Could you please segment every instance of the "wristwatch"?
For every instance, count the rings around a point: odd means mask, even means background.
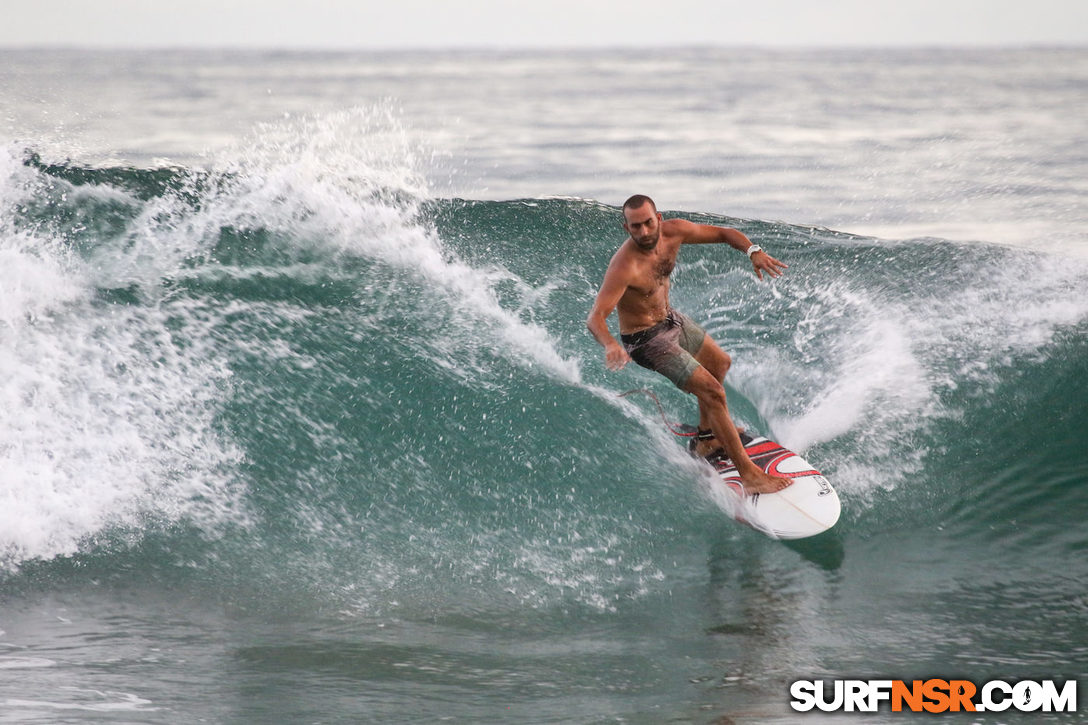
[[[750,260],[755,253],[763,251],[762,247],[753,243],[745,252]]]

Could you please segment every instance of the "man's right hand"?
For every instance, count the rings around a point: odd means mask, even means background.
[[[610,370],[617,371],[622,369],[629,362],[631,362],[631,358],[622,346],[617,343],[609,346],[606,350],[606,367]]]

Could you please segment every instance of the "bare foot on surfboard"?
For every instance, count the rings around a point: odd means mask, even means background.
[[[746,493],[750,494],[761,493],[773,493],[784,489],[794,483],[791,479],[783,477],[772,476],[758,469],[741,475],[741,477]]]

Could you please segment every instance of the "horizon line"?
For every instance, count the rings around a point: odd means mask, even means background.
[[[176,52],[182,51],[247,52],[265,53],[286,52],[311,53],[413,53],[486,52],[517,53],[586,51],[591,52],[645,52],[689,50],[828,51],[861,50],[1088,50],[1088,42],[1028,40],[1024,41],[961,41],[845,43],[761,43],[757,42],[703,43],[664,42],[650,47],[618,44],[599,45],[564,43],[533,45],[508,45],[485,43],[474,43],[443,45],[399,45],[377,46],[347,45],[324,46],[300,44],[259,44],[201,43],[185,44],[173,43],[123,44],[95,43],[32,43],[0,44],[0,51],[99,51],[104,52],[149,51]]]

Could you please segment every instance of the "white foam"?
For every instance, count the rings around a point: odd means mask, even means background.
[[[63,701],[51,700],[34,700],[15,698],[8,698],[3,701],[4,707],[31,713],[43,713],[53,711],[118,712],[145,712],[158,710],[151,701],[130,693],[71,687],[60,687],[57,694],[66,694],[68,699]]]
[[[229,372],[201,342],[197,333],[188,347],[175,344],[168,321],[189,316],[184,304],[137,306],[98,302],[92,281],[100,273],[69,250],[67,241],[42,230],[23,231],[12,228],[13,209],[42,191],[32,170],[12,169],[10,156],[0,171],[0,299],[0,402],[5,414],[0,419],[0,567],[13,567],[24,561],[72,554],[116,526],[138,530],[151,522],[173,522],[185,517],[199,517],[207,526],[237,515],[231,470],[239,455],[213,428]]]
[[[1088,262],[1059,255],[1021,254],[1008,253],[978,264],[972,272],[973,282],[942,290],[941,298],[919,305],[915,333],[929,349],[934,365],[945,379],[944,385],[956,385],[965,382],[985,383],[996,380],[998,371],[1016,364],[1019,359],[1045,357],[1047,347],[1060,332],[1088,320],[1088,297],[1083,291],[1088,283]]]
[[[498,280],[514,280],[531,295],[528,285],[500,267],[476,268],[458,259],[419,218],[419,207],[426,197],[426,184],[416,169],[424,152],[416,148],[390,105],[383,105],[260,126],[255,139],[224,159],[215,172],[228,180],[201,214],[200,225],[213,229],[228,225],[276,230],[334,252],[371,258],[412,272],[464,316],[450,321],[455,328],[466,319],[471,324],[483,322],[507,345],[496,351],[531,367],[537,366],[560,379],[575,384],[581,379],[577,362],[563,357],[547,331],[501,306],[493,289]],[[456,340],[459,345],[478,345],[485,336],[473,327]]]
[[[737,354],[727,381],[755,403],[772,430],[766,432],[791,449],[801,453],[814,446],[834,441],[839,461],[864,462],[850,469],[834,461],[817,462],[839,490],[865,491],[895,485],[923,459],[925,451],[906,448],[901,444],[924,426],[939,407],[939,401],[914,344],[910,314],[847,281],[839,280],[809,290],[801,285],[789,286],[778,302],[798,311],[773,313],[787,315],[800,314],[789,349],[778,343],[766,348],[746,349]]]
[[[801,313],[793,335],[793,350],[777,347],[739,354],[729,380],[757,405],[782,444],[802,452],[809,447],[834,442],[838,462],[829,462],[824,471],[833,472],[835,486],[857,492],[892,487],[909,479],[941,445],[932,434],[933,424],[964,413],[958,389],[968,385],[984,393],[1003,383],[1024,359],[1044,358],[1056,334],[1088,319],[1088,297],[1078,293],[1088,278],[1086,266],[1063,258],[1032,255],[1028,268],[1017,263],[1016,252],[980,249],[964,269],[949,269],[947,285],[923,275],[920,286],[903,294],[843,277],[813,288],[803,283],[787,285],[784,302]]]
[[[4,656],[0,654],[0,670],[36,669],[53,667],[57,665],[56,661],[44,658],[34,657]]]
[[[833,283],[817,291],[814,306],[809,308],[808,315],[817,317],[813,324],[800,324],[794,336],[794,348],[803,351],[815,342],[814,335],[828,336],[820,342],[821,371],[809,371],[807,377],[819,380],[801,415],[774,420],[775,430],[784,444],[800,450],[833,440],[863,424],[873,430],[888,430],[888,434],[899,438],[911,426],[910,422],[930,412],[935,403],[924,369],[912,346],[910,323],[893,307],[877,305],[870,296],[847,289],[845,285]],[[789,374],[805,374],[795,368]],[[778,374],[786,378],[786,370]]]

